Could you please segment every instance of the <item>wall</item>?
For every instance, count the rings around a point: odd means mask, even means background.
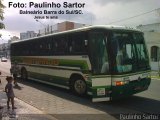
[[[151,48],[152,46],[156,46],[160,48],[160,32],[144,32],[144,35],[146,42],[149,54],[151,67],[152,70],[158,70],[158,62],[153,62],[151,59]]]

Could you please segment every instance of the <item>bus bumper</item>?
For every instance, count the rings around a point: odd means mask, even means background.
[[[137,80],[131,81],[127,84],[120,86],[112,86],[111,100],[115,100],[125,98],[137,93],[147,90],[150,84],[151,80],[151,78],[144,78],[139,81]]]

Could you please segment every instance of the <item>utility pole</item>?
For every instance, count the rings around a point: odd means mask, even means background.
[[[160,78],[160,62],[159,64],[160,60],[160,48],[158,46],[158,54],[157,52],[158,56],[157,54],[158,60],[158,74]]]
[[[45,30],[44,28],[45,32],[45,36],[46,34],[46,28],[48,31],[48,26],[43,23],[40,21],[36,19],[37,20],[35,21],[40,23],[44,26]]]

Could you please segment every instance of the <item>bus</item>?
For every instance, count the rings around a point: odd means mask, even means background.
[[[140,92],[147,90],[151,82],[149,58],[147,49],[143,35],[141,31],[134,29],[118,26],[98,25],[97,27],[96,25],[55,33],[29,39],[16,41],[11,43],[11,66],[17,63],[22,80],[26,80],[28,79],[51,85],[69,89],[78,95],[82,96],[86,94],[92,97],[92,102],[106,101],[115,100],[127,97]]]

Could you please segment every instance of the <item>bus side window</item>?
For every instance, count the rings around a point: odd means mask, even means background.
[[[72,34],[68,36],[68,49],[67,47],[68,51],[67,49],[68,53],[68,54],[73,55],[75,50],[74,47],[75,49],[75,42],[73,36],[73,34]]]
[[[72,40],[69,40],[68,47],[69,51],[68,49],[70,55],[71,54],[73,53],[73,45],[74,47],[73,43],[74,44]]]
[[[107,45],[107,40],[106,35],[102,32],[92,32],[89,34],[90,44],[89,42],[90,46],[90,50],[91,62],[93,70],[93,73],[96,74],[108,74],[109,72],[109,65],[108,56],[107,47],[106,43]]]
[[[64,52],[63,46],[64,42],[63,44],[64,40],[60,37],[56,37],[55,40],[55,51],[57,55],[62,55]]]
[[[55,47],[55,37],[52,37],[51,40],[50,44],[51,42],[51,49],[50,53],[51,55],[55,55],[56,48]]]
[[[87,54],[87,46],[88,46],[87,42],[86,38],[87,40],[86,35],[86,34],[82,32],[83,33],[77,33],[73,34],[71,40],[70,44],[70,48],[69,48],[71,52],[71,49],[73,53],[76,54],[82,55],[83,53],[83,55],[86,54]]]

